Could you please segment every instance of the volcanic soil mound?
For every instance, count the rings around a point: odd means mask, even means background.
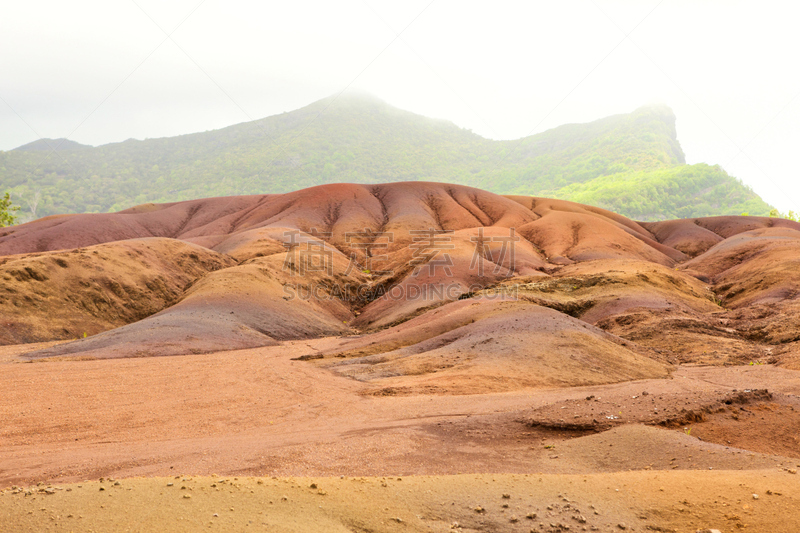
[[[499,195],[459,185],[408,182],[368,186],[347,184],[321,186],[286,194],[206,199],[159,205],[148,204],[113,214],[51,217],[1,231],[0,253],[7,254],[0,267],[13,282],[3,303],[13,318],[0,327],[0,341],[8,343],[88,337],[26,355],[32,359],[64,356],[97,358],[184,354],[271,345],[292,339],[358,334],[363,337],[350,350],[373,350],[335,366],[336,370],[388,389],[467,391],[467,381],[487,390],[560,384],[602,383],[664,374],[667,364],[698,362],[712,364],[775,362],[791,367],[800,358],[796,334],[800,237],[800,223],[751,216],[640,223],[601,209],[559,200]],[[93,248],[82,270],[58,267],[59,258],[88,255],[81,247],[106,242]],[[462,322],[476,303],[474,325]],[[489,305],[484,300],[491,294],[502,296]],[[136,260],[132,246],[146,254]]]

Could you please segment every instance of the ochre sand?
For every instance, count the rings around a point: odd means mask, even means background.
[[[310,478],[188,477],[115,479],[74,484],[33,487],[31,492],[0,492],[0,531],[268,531],[272,532],[485,531],[493,532],[566,531],[692,531],[710,527],[721,531],[794,532],[800,530],[800,487],[795,476],[773,471],[725,472],[639,472],[597,475],[473,474],[446,476]]]
[[[800,531],[800,458],[788,435],[778,439],[769,427],[798,423],[793,401],[800,393],[800,372],[765,365],[738,367],[681,367],[669,378],[563,389],[546,388],[468,395],[373,396],[370,384],[355,381],[293,357],[338,345],[342,339],[328,338],[255,349],[176,357],[78,361],[21,362],[20,355],[41,345],[0,347],[0,380],[6,389],[0,400],[0,488],[0,531],[195,531],[209,528],[226,531],[450,531],[512,531],[580,531],[594,527],[602,531],[648,531],[692,531],[704,527],[728,531]],[[767,388],[782,399],[745,405],[733,429],[727,412],[713,413],[687,431],[640,424],[636,404],[644,391],[664,409],[676,393],[701,407],[703,398],[748,388]],[[578,407],[563,409],[568,419],[591,395],[613,403],[622,422],[605,432],[560,431],[528,425],[538,411],[573,401]],[[716,442],[697,439],[705,430]],[[728,445],[726,439],[746,438],[750,439]],[[778,422],[765,415],[778,412]]]

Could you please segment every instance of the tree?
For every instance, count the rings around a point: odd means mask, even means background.
[[[19,206],[14,206],[10,198],[10,193],[6,192],[4,196],[0,201],[0,227],[5,227],[13,225],[17,219],[15,212],[19,210]]]
[[[796,214],[793,210],[789,210],[786,214],[780,212],[776,209],[771,209],[769,216],[775,218],[782,218],[798,222],[800,222],[800,213]]]
[[[41,191],[37,188],[33,193],[30,199],[26,200],[30,210],[30,220],[35,220],[37,217],[37,211],[41,198]]]

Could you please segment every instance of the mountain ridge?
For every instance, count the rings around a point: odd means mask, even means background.
[[[90,148],[94,146],[79,143],[66,138],[59,138],[55,139],[45,138],[41,138],[10,150],[23,152],[28,151],[63,151]]]
[[[117,211],[138,204],[171,202],[206,197],[287,192],[326,183],[384,183],[400,181],[432,181],[463,184],[502,194],[547,196],[590,204],[644,220],[731,214],[767,215],[771,208],[743,184],[718,167],[687,164],[677,136],[674,113],[665,105],[644,105],[631,113],[614,115],[583,124],[567,124],[513,141],[487,139],[443,119],[433,119],[394,107],[377,98],[347,94],[320,100],[299,109],[215,130],[165,138],[126,141],[62,152],[58,159],[22,151],[0,152],[0,188],[24,199],[40,191],[41,200],[37,214]]]

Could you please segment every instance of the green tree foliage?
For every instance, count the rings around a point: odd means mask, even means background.
[[[702,164],[680,165],[664,168],[633,171],[601,176],[584,183],[572,184],[556,192],[554,196],[611,210],[639,220],[651,220],[669,218],[687,218],[725,214],[740,214],[745,213],[763,216],[768,215],[769,207],[753,192],[718,166]]]
[[[770,217],[777,218],[782,218],[798,222],[800,222],[800,213],[796,213],[792,210],[790,210],[785,214],[780,212],[776,209],[772,209],[769,214]]]
[[[10,197],[10,193],[6,192],[2,198],[0,198],[0,227],[6,227],[15,224],[17,219],[15,212],[19,210],[18,206],[14,206]]]
[[[491,141],[449,123],[402,111],[369,96],[344,96],[320,101],[298,110],[214,131],[161,139],[133,140],[92,148],[74,144],[56,154],[44,149],[60,141],[27,145],[26,149],[0,153],[0,186],[25,199],[40,191],[37,216],[61,213],[118,211],[140,203],[177,201],[203,197],[287,192],[323,183],[378,183],[421,180],[465,184],[498,193],[557,197],[604,207],[638,219],[657,219],[748,212],[757,216],[767,216],[771,208],[746,187],[715,165],[687,165],[676,137],[674,113],[665,106],[650,106],[585,124],[570,124],[514,141]]]

